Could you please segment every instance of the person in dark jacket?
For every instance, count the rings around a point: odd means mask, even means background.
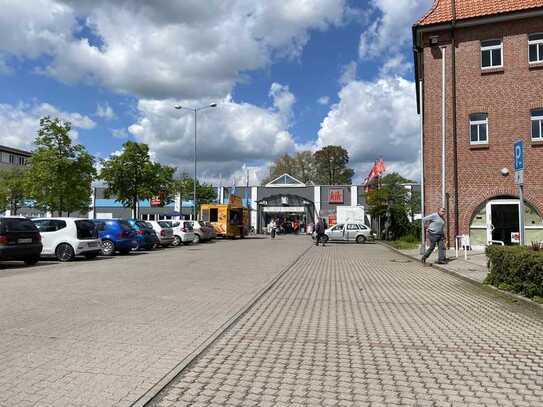
[[[322,218],[319,218],[316,225],[315,224],[316,241],[316,245],[317,247],[321,241],[324,248],[325,244],[325,227]]]

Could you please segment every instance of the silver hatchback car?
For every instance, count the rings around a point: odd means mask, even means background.
[[[334,225],[325,230],[325,242],[330,241],[353,241],[360,244],[375,239],[375,235],[368,226],[361,222],[346,222],[348,223]]]

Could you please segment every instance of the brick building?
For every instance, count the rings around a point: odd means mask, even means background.
[[[522,138],[525,148],[525,166],[526,242],[543,239],[543,182],[540,177],[543,170],[543,0],[435,0],[433,7],[413,26],[413,37],[418,106],[422,121],[423,173],[425,214],[432,212],[446,202],[449,243],[454,244],[454,235],[469,234],[473,246],[484,246],[491,240],[499,240],[508,244],[519,230],[519,208],[518,191],[514,182],[512,148],[514,141]],[[445,160],[442,160],[442,128],[444,124],[444,131]],[[445,168],[445,182],[442,190],[442,161]],[[442,115],[442,98],[444,94],[445,114]]]

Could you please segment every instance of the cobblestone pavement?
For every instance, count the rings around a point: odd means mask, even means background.
[[[228,241],[162,250],[147,254],[135,254],[102,260],[0,270],[0,407],[28,406],[100,406],[129,406],[147,391],[224,323],[241,309],[263,286],[297,258],[309,245],[308,239],[279,237],[276,241],[252,239]]]
[[[152,403],[152,407],[181,406],[275,406],[539,406],[543,406],[543,316],[539,309],[513,303],[498,293],[478,287],[448,274],[421,265],[378,245],[338,245],[312,249],[234,325],[178,376]]]

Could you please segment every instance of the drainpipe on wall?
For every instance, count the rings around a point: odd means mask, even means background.
[[[458,151],[457,128],[457,110],[456,87],[456,54],[455,50],[456,44],[455,36],[456,16],[456,1],[452,0],[452,23],[451,27],[452,47],[452,103],[452,108],[453,110],[452,115],[453,137],[453,161],[454,181],[454,208],[455,238],[460,235],[459,220],[459,189],[458,166]]]
[[[424,109],[423,86],[423,81],[421,80],[419,81],[420,113],[420,154],[421,178],[421,215],[423,219],[425,215],[425,207],[424,180],[424,138],[423,140],[424,132]],[[425,250],[425,231],[421,219],[421,244],[420,251],[422,255]]]
[[[441,123],[441,191],[441,207],[445,208],[446,204],[446,170],[445,155],[446,151],[445,147],[446,137],[446,73],[446,45],[440,47],[442,55],[442,84]]]

